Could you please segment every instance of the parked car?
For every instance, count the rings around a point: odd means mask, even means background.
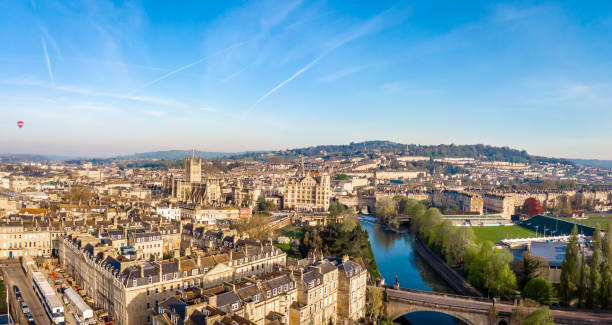
[[[34,320],[33,316],[32,314],[28,312],[29,313],[25,313],[25,316],[28,322],[33,322]]]
[[[14,292],[17,294],[18,293],[20,293],[19,287],[17,285],[13,285]]]
[[[26,302],[25,301],[21,301],[21,307],[24,314],[29,313],[30,311],[28,306]]]

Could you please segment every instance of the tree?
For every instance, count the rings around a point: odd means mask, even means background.
[[[578,262],[578,231],[576,225],[574,225],[569,241],[566,247],[565,256],[561,266],[561,271],[559,289],[559,294],[561,302],[566,306],[570,304],[577,292],[579,279]]]
[[[554,209],[555,214],[562,217],[571,216],[572,212],[570,199],[567,195],[563,195],[558,197],[557,198]]]
[[[579,304],[582,308],[585,306],[588,293],[589,281],[589,267],[586,263],[584,253],[582,253],[581,256],[580,268],[579,277],[578,290]]]
[[[376,200],[375,209],[376,216],[382,221],[387,224],[396,227],[399,225],[399,221],[397,218],[397,207],[396,202],[393,198],[389,197],[384,197]]]
[[[515,292],[516,284],[516,279],[515,275],[510,268],[510,264],[514,258],[508,250],[497,250],[491,242],[487,241],[481,244],[480,249],[476,255],[472,258],[468,267],[468,281],[476,286],[487,290],[487,292],[502,296],[507,296]]]
[[[348,175],[344,174],[338,174],[336,177],[337,180],[344,180],[348,179]]]
[[[383,315],[383,302],[382,295],[381,291],[375,288],[368,288],[366,296],[366,313],[371,319],[375,320]]]
[[[522,292],[523,297],[534,300],[541,304],[545,305],[549,305],[553,296],[553,289],[551,284],[546,280],[542,278],[535,278],[528,281],[524,288]]]
[[[545,306],[534,311],[528,315],[526,319],[521,325],[555,325],[554,318],[551,316],[549,307]]]
[[[518,273],[519,279],[519,286],[523,287],[532,279],[546,276],[545,271],[548,265],[548,261],[538,256],[534,256],[530,251],[525,251],[522,255],[522,264],[520,269]]]
[[[442,215],[437,208],[429,208],[421,218],[419,223],[420,228],[419,230],[422,235],[427,238],[430,236],[434,226],[442,221]]]
[[[399,213],[409,215],[411,211],[411,210],[415,205],[419,204],[417,200],[409,198],[408,198],[404,196],[399,199],[398,203],[398,209]]]
[[[347,208],[342,204],[339,203],[335,204],[331,204],[328,209],[328,212],[329,210],[331,216],[337,216],[343,213]]]
[[[449,264],[453,265],[457,265],[462,264],[465,260],[466,255],[469,250],[474,244],[473,240],[474,236],[473,229],[470,227],[454,227],[452,232],[449,235],[447,239],[444,243],[444,251],[446,260]]]
[[[543,213],[543,208],[539,200],[533,197],[527,198],[524,202],[522,209],[522,213],[528,216],[528,217],[532,217]]]
[[[598,224],[593,234],[592,242],[593,244],[593,250],[589,278],[589,289],[587,297],[587,308],[593,308],[599,303],[599,299],[602,279],[601,274],[601,258],[602,260],[601,251],[601,232]]]
[[[612,304],[612,223],[609,223],[606,229],[603,241],[602,250],[603,260],[601,264],[601,275],[600,304],[605,308]]]
[[[265,212],[276,211],[277,207],[275,203],[269,200],[265,200],[264,196],[260,196],[257,201],[257,210],[261,212]]]

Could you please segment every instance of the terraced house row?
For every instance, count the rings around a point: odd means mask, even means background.
[[[235,247],[218,246],[206,249],[184,248],[180,255],[162,260],[153,258],[145,259],[131,246],[118,248],[107,242],[88,234],[62,235],[59,252],[60,264],[93,302],[94,307],[106,310],[118,324],[211,324],[228,321],[249,324],[325,324],[363,317],[365,308],[365,287],[367,272],[359,265],[346,258],[340,259],[313,257],[287,264],[286,254],[273,245],[249,240],[238,241]]]

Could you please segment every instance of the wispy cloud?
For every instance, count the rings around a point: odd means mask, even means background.
[[[47,44],[44,38],[41,38],[43,50],[45,58],[49,77],[53,85],[55,84],[55,82],[50,60],[47,49]]]
[[[242,41],[234,44],[226,48],[219,50],[218,51],[203,57],[197,60],[171,71],[170,71],[163,75],[146,83],[141,86],[130,92],[127,96],[130,96],[137,92],[149,87],[173,75],[190,68],[203,62],[212,57],[222,54],[227,51],[237,48],[249,42],[250,40]]]
[[[365,66],[353,66],[355,67],[350,67],[336,72],[319,78],[319,81],[324,83],[331,82],[341,79],[358,72],[365,68],[363,67]]]
[[[184,106],[184,105],[173,100],[163,98],[146,96],[139,96],[113,92],[103,91],[87,88],[79,87],[71,85],[63,85],[51,84],[40,81],[34,78],[25,78],[18,80],[1,80],[2,83],[22,86],[37,87],[45,88],[80,95],[100,97],[119,99],[123,99],[131,101],[140,102],[165,106]]]
[[[245,111],[244,116],[246,117],[257,105],[270,96],[307,71],[320,60],[336,49],[350,42],[365,36],[372,34],[397,23],[404,18],[405,14],[398,15],[390,9],[375,16],[359,26],[329,43],[327,49],[321,54],[301,68],[288,78],[267,92]]]

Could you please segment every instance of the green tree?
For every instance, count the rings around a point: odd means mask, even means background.
[[[472,246],[474,246],[474,240],[473,242],[474,235],[472,227],[454,227],[452,232],[449,235],[447,239],[444,243],[444,252],[446,260],[450,265],[459,265],[464,263],[467,253]]]
[[[381,291],[375,288],[368,288],[366,295],[366,313],[371,319],[375,320],[383,315],[383,302],[382,295]]]
[[[534,311],[528,315],[526,319],[521,325],[555,325],[554,319],[551,315],[549,307],[545,306]]]
[[[335,204],[331,204],[328,209],[328,212],[329,210],[331,216],[337,216],[341,214],[346,210],[347,210],[346,206],[342,205],[344,204],[337,203]]]
[[[528,281],[524,288],[522,292],[523,297],[534,300],[541,304],[545,305],[549,305],[553,296],[553,289],[551,284],[546,280],[542,278],[535,278]]]
[[[612,305],[612,222],[607,225],[607,226],[603,241],[602,250],[603,260],[601,264],[601,275],[600,304],[605,308]]]
[[[516,278],[514,273],[510,268],[510,264],[514,258],[508,250],[497,250],[491,242],[487,241],[481,244],[480,249],[476,255],[472,258],[468,267],[468,281],[476,286],[487,290],[488,294],[494,294],[502,296],[507,296],[515,292],[516,284]]]
[[[423,215],[419,220],[419,231],[425,238],[429,238],[433,230],[434,226],[442,221],[442,215],[437,208],[429,208]]]
[[[541,257],[535,256],[528,251],[524,251],[522,255],[522,260],[521,267],[518,273],[519,280],[519,284],[522,288],[528,282],[532,279],[545,276],[545,270],[548,265],[547,261]]]
[[[589,277],[590,269],[587,263],[586,264],[584,253],[581,254],[581,259],[579,277],[578,289],[579,305],[583,308],[586,304],[589,287]]]
[[[602,280],[601,273],[601,264],[602,260],[601,251],[601,232],[598,224],[594,230],[592,242],[593,244],[593,252],[591,262],[590,272],[589,277],[589,284],[590,284],[587,297],[587,308],[594,308],[599,302],[600,293]]]
[[[337,180],[346,180],[348,179],[348,175],[344,174],[338,174],[336,177]]]
[[[397,217],[397,207],[396,200],[390,197],[384,197],[376,200],[375,209],[376,216],[383,222],[391,226],[395,227],[399,226],[399,221]]]
[[[565,256],[561,266],[561,271],[559,289],[559,294],[561,302],[565,305],[570,305],[571,301],[575,297],[577,292],[579,279],[578,250],[578,231],[576,225],[574,225],[569,241],[566,247]]]
[[[409,198],[408,198],[404,196],[399,199],[398,204],[398,209],[399,213],[403,214],[410,215],[411,209],[416,205],[420,203],[417,200]]]

